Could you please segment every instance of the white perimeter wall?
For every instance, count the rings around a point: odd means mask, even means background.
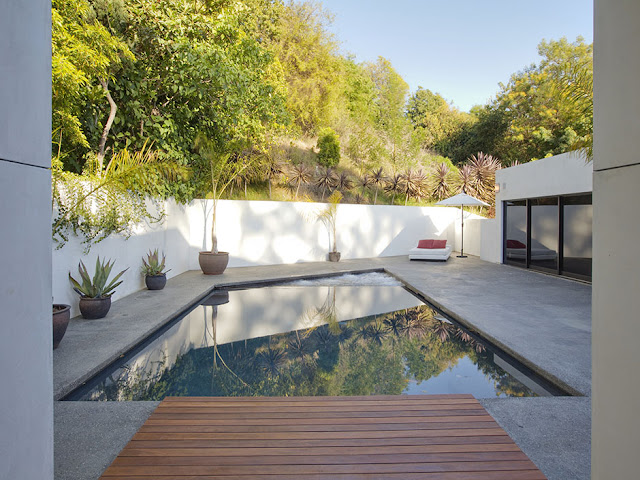
[[[550,196],[593,192],[593,164],[586,162],[585,157],[577,152],[570,152],[512,167],[498,170],[496,174],[496,184],[500,189],[496,196],[496,218],[490,222],[483,222],[481,236],[482,249],[481,254],[481,259],[497,263],[502,263],[503,213],[502,201]]]
[[[55,302],[69,304],[77,315],[77,295],[72,291],[68,279],[69,270],[77,278],[77,264],[81,258],[92,273],[97,257],[116,259],[115,272],[130,267],[114,296],[114,300],[144,288],[144,280],[140,272],[141,259],[148,250],[158,248],[166,253],[169,278],[189,270],[199,270],[198,251],[210,249],[211,201],[196,200],[186,207],[167,201],[167,217],[163,225],[144,225],[128,240],[118,236],[112,236],[92,247],[86,256],[80,241],[75,237],[61,249],[53,250],[53,291]],[[242,201],[221,200],[218,205],[218,228],[219,249],[230,253],[230,267],[293,263],[326,260],[330,247],[326,227],[316,219],[316,213],[324,208],[325,204],[300,202]],[[447,239],[458,251],[460,246],[460,209],[447,207],[417,207],[354,205],[345,204],[338,207],[338,249],[344,259],[404,255],[423,238]],[[465,212],[465,253],[480,255],[480,224],[486,220]]]
[[[2,328],[0,340],[0,479],[23,480],[48,480],[53,478],[53,400],[52,375],[51,245],[51,190],[50,186],[51,122],[51,2],[43,0],[2,2],[0,13],[0,321]]]
[[[640,395],[640,364],[637,344],[640,340],[640,256],[637,248],[640,237],[640,164],[638,152],[640,141],[640,92],[637,87],[640,76],[640,2],[636,0],[595,0],[594,104],[593,285],[592,334],[592,479],[597,480],[638,478],[638,460],[640,449],[640,416],[638,410]]]

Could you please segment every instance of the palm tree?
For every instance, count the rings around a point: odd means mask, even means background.
[[[402,187],[402,175],[396,173],[393,177],[389,177],[386,182],[385,189],[386,193],[390,193],[393,195],[391,204],[395,204],[395,197],[397,193],[399,193]]]
[[[375,185],[374,206],[377,202],[377,198],[378,192],[379,187],[384,184],[386,179],[382,166],[377,170],[373,170],[371,178],[371,183]]]
[[[364,174],[364,175],[358,178],[358,184],[362,189],[362,197],[364,198],[366,188],[370,185],[372,184],[372,179],[368,174]]]
[[[268,182],[269,192],[269,198],[272,199],[272,183],[279,178],[284,174],[284,167],[282,163],[272,156],[268,155],[263,165],[263,172],[264,178],[266,178]]]
[[[312,178],[312,174],[310,169],[304,164],[300,163],[291,167],[291,171],[290,173],[291,177],[290,181],[296,185],[296,189],[295,198],[297,201],[299,191],[301,184],[308,184]]]
[[[336,189],[341,191],[343,193],[351,189],[353,185],[352,179],[347,172],[342,172],[338,177],[336,183]]]
[[[334,188],[337,181],[337,177],[332,167],[328,167],[325,169],[321,170],[318,176],[315,181],[315,185],[322,188],[322,201],[324,201],[326,190]]]

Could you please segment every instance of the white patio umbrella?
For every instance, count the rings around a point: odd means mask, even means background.
[[[456,257],[461,258],[468,258],[464,254],[464,213],[463,206],[488,206],[490,205],[480,200],[465,193],[461,193],[436,203],[436,205],[445,206],[461,206],[461,212],[462,221],[461,230],[462,235],[461,248],[461,254]]]

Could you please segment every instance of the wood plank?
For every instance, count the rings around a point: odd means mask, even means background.
[[[409,463],[340,465],[236,465],[194,466],[110,466],[105,472],[104,476],[123,475],[135,475],[158,478],[164,475],[226,475],[230,474],[265,475],[280,475],[284,474],[297,475],[306,475],[314,473],[339,474],[360,473],[419,473],[481,471],[506,471],[529,470],[536,468],[532,462],[528,461],[498,461],[474,462]]]
[[[428,479],[457,480],[544,480],[544,476],[478,402],[469,395],[443,395],[439,396],[376,397],[206,398],[171,398],[165,399],[102,476],[103,480],[238,480],[303,479],[316,480]]]
[[[179,448],[164,448],[158,453],[162,456],[181,457],[224,456],[228,457],[249,456],[307,456],[311,454],[307,448],[238,448],[218,447],[214,448],[206,447],[186,447],[181,444]],[[313,449],[312,455],[372,455],[380,456],[389,454],[393,455],[400,454],[422,454],[427,462],[428,457],[434,453],[426,446],[392,446],[382,449],[378,446],[368,447],[318,447]],[[144,448],[126,447],[121,453],[120,457],[132,457],[145,456],[154,457],[158,455],[149,454],[150,448]],[[494,454],[498,456],[503,455],[503,452],[447,452],[435,452],[444,455],[489,455]],[[514,452],[507,452],[511,456]]]
[[[442,399],[476,399],[470,394],[434,394],[432,395],[386,395],[364,396],[333,396],[311,397],[298,396],[280,397],[199,397],[195,396],[191,397],[182,397],[170,396],[166,397],[161,401],[166,403],[175,402],[181,403],[186,402],[206,402],[210,403],[234,401],[242,403],[247,402],[255,402],[257,401],[266,403],[288,401],[305,403],[310,401],[318,401],[322,400],[329,401],[370,401],[374,400],[387,401],[409,401],[413,400],[418,401]]]
[[[464,452],[487,451],[516,451],[520,449],[514,443],[484,443],[480,440],[475,443],[465,443],[433,444],[433,439],[429,438],[411,437],[364,439],[296,439],[276,440],[272,439],[260,440],[251,439],[241,440],[220,440],[214,435],[206,439],[209,443],[209,447],[234,448],[295,448],[324,447],[368,447],[375,446],[379,447],[396,446],[428,446],[428,452]],[[157,442],[167,441],[165,445],[158,445],[154,448],[175,448],[177,444],[184,448],[203,448],[197,444],[190,442],[200,442],[200,438],[191,438],[190,434],[170,434],[161,436],[167,438],[154,438],[150,441]],[[150,448],[149,440],[140,437],[138,433],[125,448]],[[493,442],[496,437],[484,437],[489,438]],[[479,439],[483,437],[469,437]]]
[[[546,477],[537,469],[535,470],[503,471],[463,472],[412,473],[362,474],[356,473],[348,474],[311,474],[305,475],[304,480],[546,480]],[[253,475],[195,476],[189,475],[183,476],[164,475],[158,478],[165,480],[271,480],[267,477],[262,475]],[[140,480],[146,478],[139,476],[108,476],[109,480]],[[275,477],[279,480],[301,480],[298,475],[291,475],[281,474]]]

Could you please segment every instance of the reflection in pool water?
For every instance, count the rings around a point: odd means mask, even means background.
[[[466,331],[456,326],[400,286],[273,286],[243,290],[217,291],[212,296],[123,364],[105,372],[74,398],[84,400],[159,400],[167,396],[260,396],[471,393],[478,397],[545,395],[546,391],[496,356]]]

